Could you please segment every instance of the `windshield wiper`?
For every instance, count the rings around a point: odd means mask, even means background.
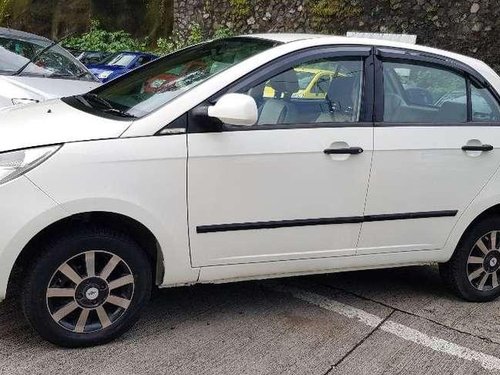
[[[106,109],[102,112],[108,113],[112,113],[110,114],[116,115],[120,117],[129,118],[133,118],[133,119],[137,118],[137,117],[126,112],[113,108],[109,108],[111,109]]]
[[[85,101],[88,105],[92,107],[89,102],[89,100],[99,104],[105,108],[101,110],[106,113],[110,113],[117,116],[127,118],[137,118],[137,117],[124,111],[123,111],[112,106],[110,102],[96,94],[92,93],[88,93],[78,97]]]
[[[88,100],[88,99],[99,104],[107,109],[115,109],[111,104],[110,102],[96,94],[92,93],[88,93],[83,95],[83,98]]]

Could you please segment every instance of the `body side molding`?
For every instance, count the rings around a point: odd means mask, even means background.
[[[441,211],[415,212],[373,215],[345,217],[331,218],[300,219],[273,221],[264,221],[239,223],[221,224],[197,226],[197,233],[201,234],[206,233],[267,229],[272,229],[292,227],[347,224],[382,221],[403,220],[446,217],[453,217],[457,215],[458,211],[454,210],[445,210]]]

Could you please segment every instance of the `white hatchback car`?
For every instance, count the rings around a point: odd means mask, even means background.
[[[0,109],[14,105],[35,103],[49,99],[85,93],[99,86],[100,82],[92,74],[88,69],[66,50],[49,39],[25,32],[0,27]]]
[[[10,285],[20,285],[21,298],[26,318],[44,338],[59,345],[73,347],[106,343],[125,331],[136,321],[155,284],[160,287],[421,264],[440,262],[443,278],[455,293],[469,301],[489,301],[500,295],[500,108],[499,103],[500,77],[487,65],[475,59],[435,49],[391,42],[323,36],[282,34],[246,36],[212,41],[182,50],[140,68],[85,95],[48,102],[6,112],[0,127],[0,299],[4,298]],[[293,95],[309,83],[297,75],[309,68],[332,72],[312,89],[314,99]],[[263,93],[269,86],[274,93],[272,98]]]

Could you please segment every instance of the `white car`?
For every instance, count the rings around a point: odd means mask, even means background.
[[[50,40],[30,33],[0,27],[0,109],[14,105],[36,103],[50,99],[86,93],[99,86],[100,82],[92,74],[88,69],[66,50]]]
[[[148,64],[85,95],[47,102],[5,112],[0,128],[0,300],[12,285],[17,285],[27,320],[45,339],[68,348],[106,343],[130,328],[150,296],[152,288],[365,269],[439,263],[444,279],[456,294],[470,301],[490,301],[500,295],[500,107],[499,103],[500,77],[487,65],[475,59],[435,49],[386,41],[309,35],[269,34],[222,39],[196,45]],[[296,70],[319,69],[332,72],[330,81],[321,84],[327,95],[306,99],[293,96],[300,89]],[[274,97],[263,96],[265,87],[274,89]],[[460,91],[467,100],[454,101]]]

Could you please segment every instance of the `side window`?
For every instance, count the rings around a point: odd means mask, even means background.
[[[359,121],[362,94],[363,68],[363,59],[359,58],[329,58],[310,61],[299,64],[264,81],[243,92],[253,97],[258,105],[259,117],[256,125],[310,124],[319,123],[352,122]]]
[[[467,121],[467,92],[466,77],[451,71],[423,64],[412,63],[383,62],[384,92],[384,121],[400,123],[454,123]]]
[[[472,113],[472,122],[494,122],[500,120],[500,109],[497,100],[493,96],[488,89],[479,87],[473,82],[471,82],[471,91]]]

